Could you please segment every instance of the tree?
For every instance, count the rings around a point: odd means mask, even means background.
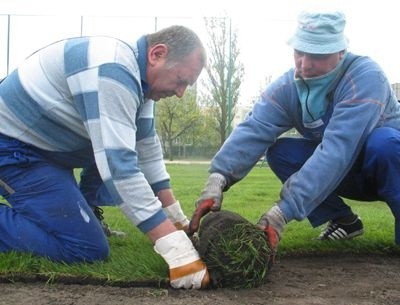
[[[171,162],[174,158],[174,142],[179,142],[179,145],[185,147],[185,145],[193,145],[193,143],[188,143],[189,139],[188,135],[191,134],[196,133],[196,127],[201,120],[201,113],[196,101],[196,90],[193,88],[188,88],[181,99],[175,96],[167,98],[156,103],[156,125],[158,133],[161,137],[164,152]]]
[[[205,89],[204,100],[207,105],[212,108],[217,127],[216,130],[219,135],[220,145],[222,145],[231,131],[232,120],[235,116],[236,108],[240,91],[239,91],[244,72],[243,64],[239,60],[239,50],[237,42],[237,32],[231,30],[231,23],[229,18],[206,18],[205,22],[209,40],[207,45],[209,50],[206,72],[207,77],[204,83]]]

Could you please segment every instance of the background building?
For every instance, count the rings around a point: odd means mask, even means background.
[[[391,85],[393,86],[392,87],[399,101],[400,99],[400,83],[395,83]]]

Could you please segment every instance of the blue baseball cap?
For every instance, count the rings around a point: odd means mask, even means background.
[[[307,53],[316,54],[330,54],[339,52],[346,49],[348,46],[348,41],[343,32],[346,24],[345,16],[342,12],[322,13],[310,13],[306,12],[299,15],[297,30],[293,37],[287,43],[296,50]]]

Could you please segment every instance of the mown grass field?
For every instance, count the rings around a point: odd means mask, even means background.
[[[12,252],[0,254],[0,277],[11,280],[21,278],[38,278],[50,281],[67,280],[72,281],[85,280],[111,283],[141,281],[163,282],[167,280],[168,268],[162,259],[153,250],[152,245],[148,239],[134,227],[116,207],[105,207],[106,222],[113,228],[127,232],[127,237],[109,237],[111,255],[107,261],[90,264],[81,263],[70,265],[55,263],[43,258],[39,258],[32,255]],[[347,201],[356,213],[360,215],[364,223],[366,234],[353,240],[336,242],[321,242],[313,239],[320,233],[321,228],[312,228],[307,220],[300,222],[294,221],[288,224],[284,232],[278,251],[278,256],[301,255],[349,255],[363,253],[380,254],[400,253],[394,242],[394,221],[388,207],[383,202],[365,203]],[[252,222],[256,223],[261,214],[273,204],[279,196],[281,184],[268,167],[257,165],[246,178],[232,187],[224,196],[223,209],[227,209],[241,214]],[[190,217],[194,210],[194,203],[201,191],[208,175],[208,164],[167,164],[171,176],[174,193],[179,200],[186,214]]]

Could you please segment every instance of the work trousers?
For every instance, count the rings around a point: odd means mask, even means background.
[[[91,262],[104,259],[109,256],[109,246],[100,224],[81,192],[74,177],[72,168],[64,167],[49,160],[33,147],[10,137],[0,135],[0,194],[9,204],[0,204],[0,252],[14,250],[20,252],[25,252],[43,256],[55,261],[62,261],[67,263],[78,262]]]

